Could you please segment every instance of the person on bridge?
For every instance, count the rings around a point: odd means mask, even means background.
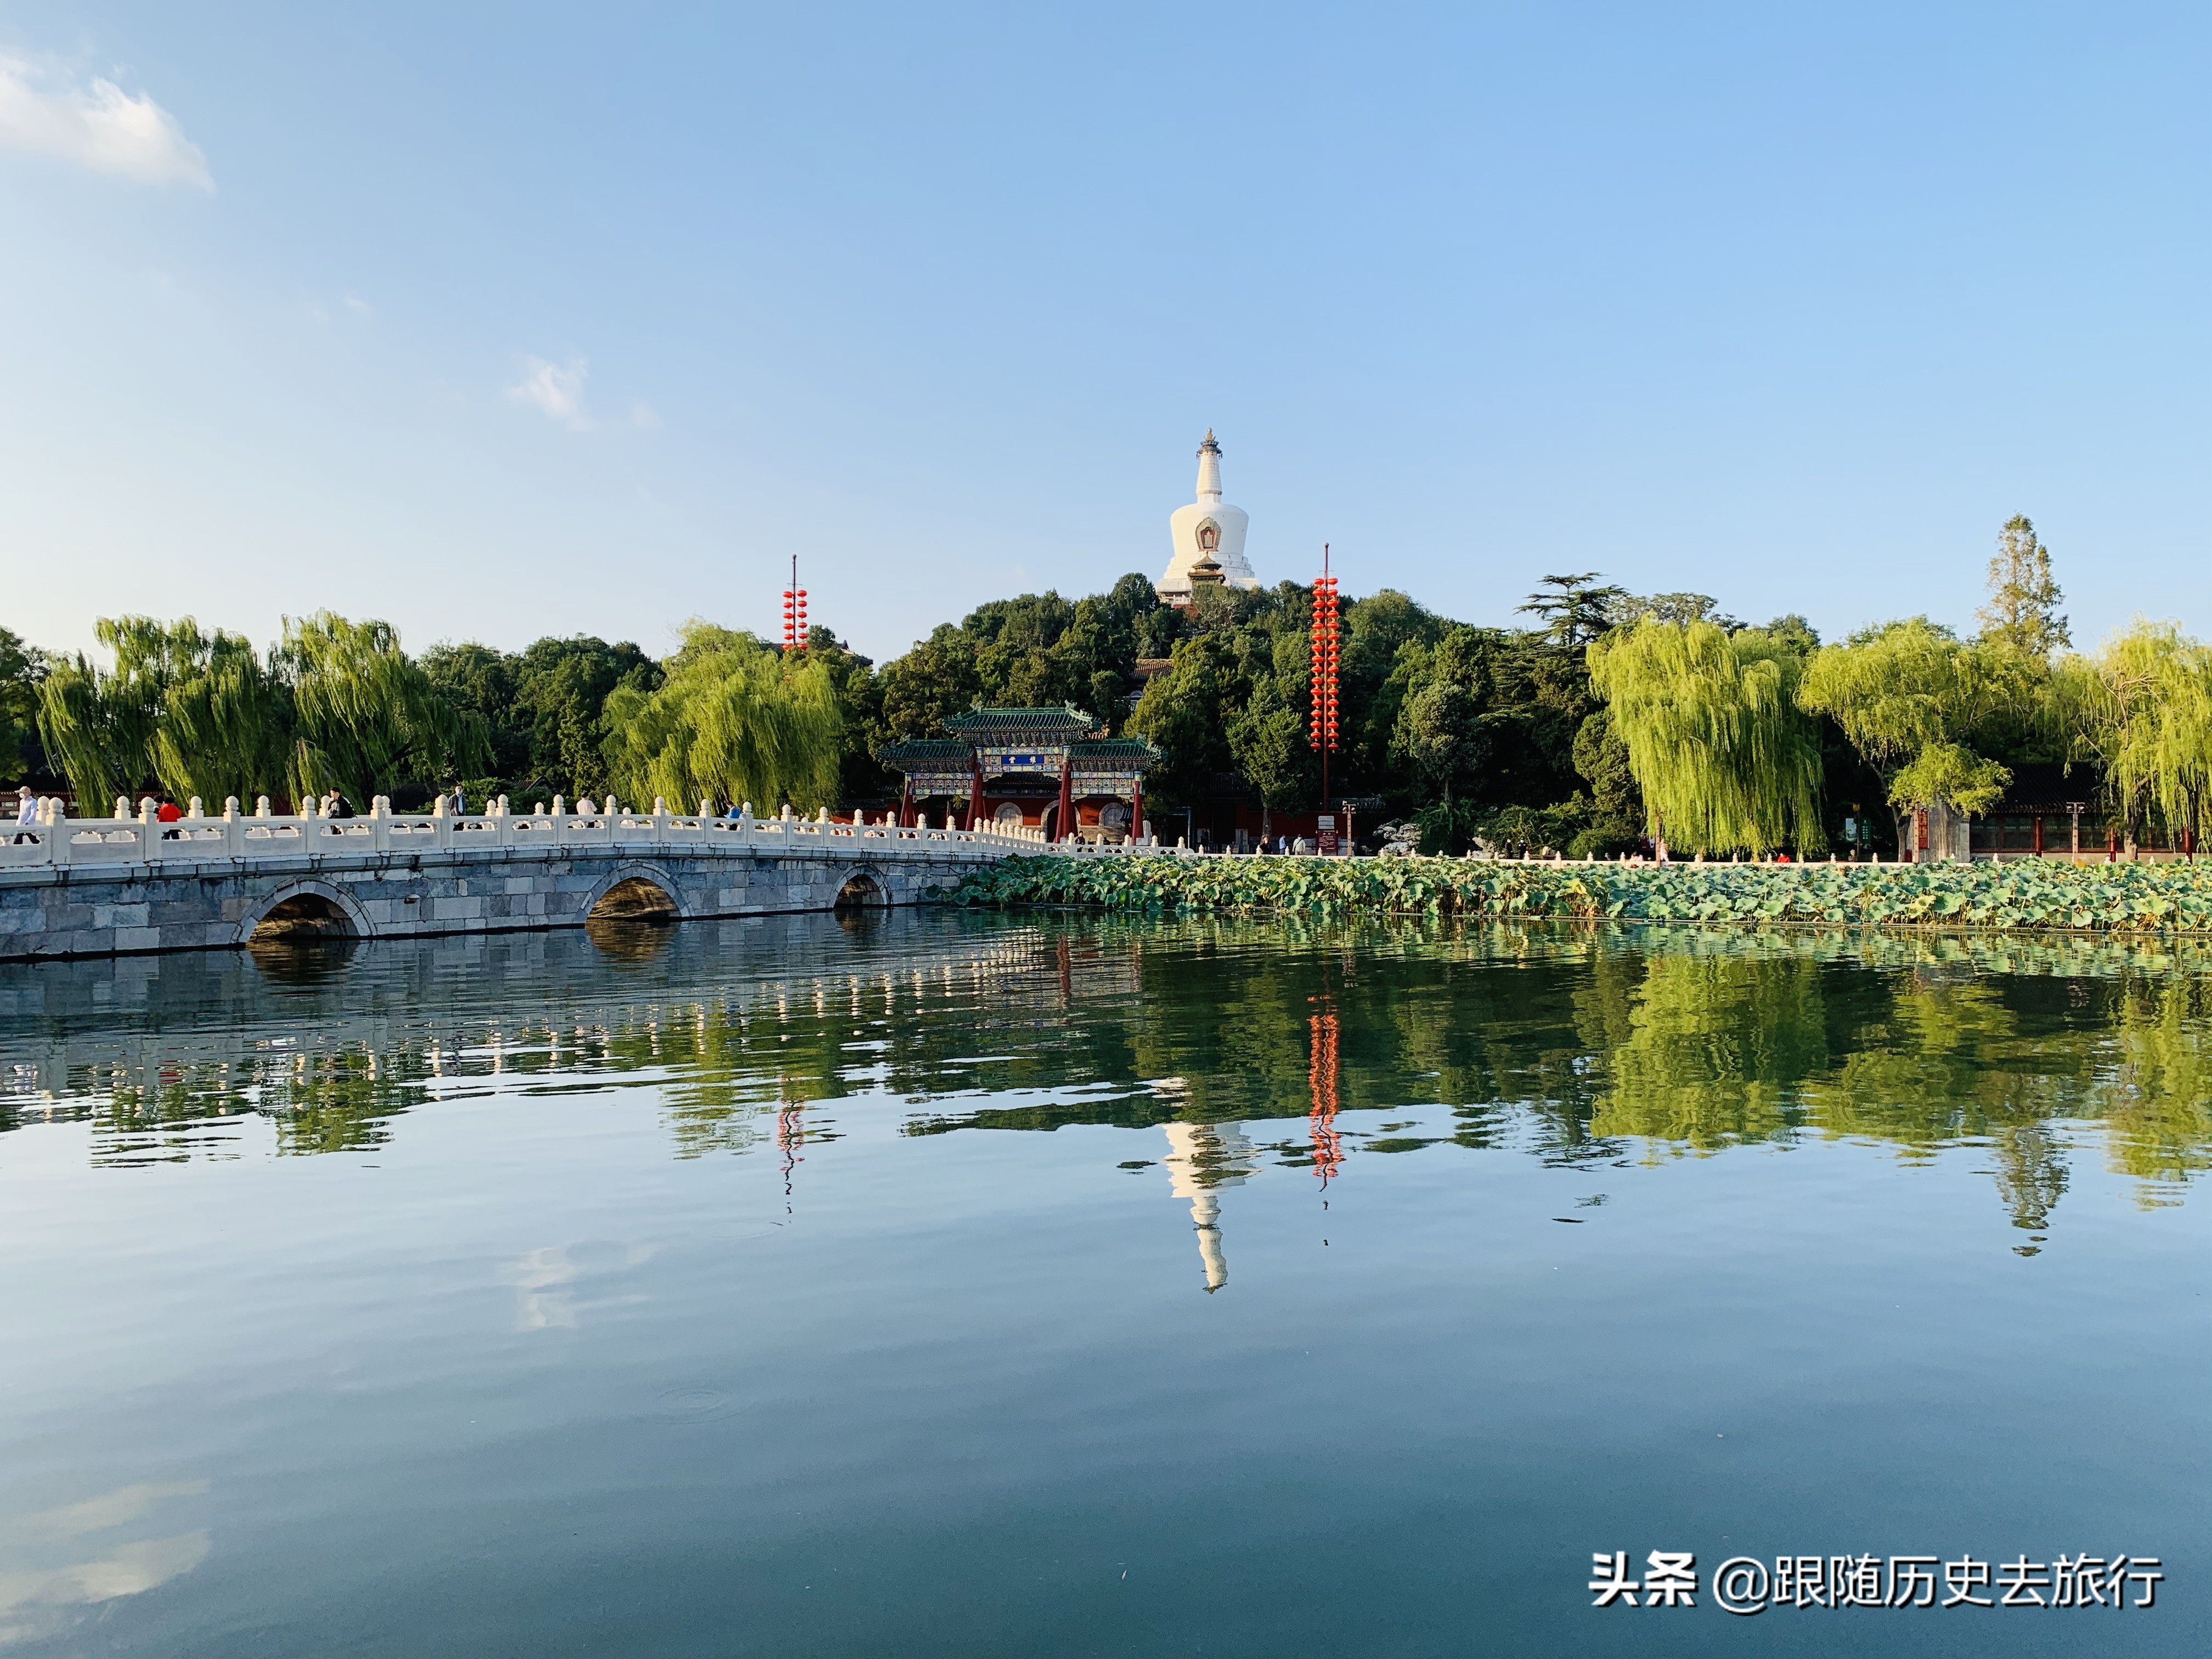
[[[38,815],[38,802],[27,786],[20,789],[19,810],[16,822],[20,828],[30,826],[36,823]],[[22,833],[19,830],[13,839],[13,844],[19,845],[36,842],[36,836],[27,833]]]

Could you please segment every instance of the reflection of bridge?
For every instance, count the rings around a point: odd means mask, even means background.
[[[1019,852],[1051,852],[1036,831],[1018,826],[964,830],[793,818],[720,818],[635,811],[485,816],[240,817],[234,806],[222,817],[65,819],[23,826],[0,842],[0,960],[235,946],[259,934],[299,933],[385,938],[577,927],[594,915],[679,917],[742,915],[910,903],[973,867]]]
[[[282,1116],[308,1101],[339,1094],[368,1113],[402,1112],[449,1089],[473,1095],[495,1079],[647,1072],[674,1107],[703,1097],[772,1106],[792,1065],[805,1065],[826,1097],[877,1089],[878,1054],[845,1078],[853,1030],[868,1019],[894,1023],[900,1034],[897,1088],[921,1093],[973,1087],[972,1067],[939,1054],[930,1034],[957,1030],[942,1046],[963,1055],[973,1046],[974,1009],[1052,1008],[1060,1003],[1054,949],[1036,928],[940,910],[876,916],[847,927],[801,914],[707,921],[678,947],[665,934],[596,948],[572,933],[459,933],[380,951],[331,951],[257,958],[228,952],[79,960],[0,969],[0,1128],[10,1114],[76,1115],[132,1103],[125,1116],[171,1107],[191,1120],[229,1109]]]

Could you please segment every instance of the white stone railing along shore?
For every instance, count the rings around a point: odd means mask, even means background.
[[[696,814],[672,812],[658,799],[650,811],[583,800],[574,808],[556,795],[550,811],[512,811],[502,797],[480,812],[451,812],[442,798],[428,812],[395,812],[383,796],[361,816],[274,815],[264,796],[249,814],[233,796],[217,816],[208,814],[197,796],[179,818],[163,823],[150,796],[136,805],[118,797],[113,818],[66,817],[58,798],[40,800],[32,822],[0,825],[0,870],[289,859],[306,854],[367,853],[423,854],[637,845],[763,853],[821,849],[842,841],[889,843],[876,850],[965,863],[1021,852],[1096,853],[1121,849],[1054,845],[1036,828],[995,823],[973,830],[930,825],[926,813],[915,826],[901,827],[890,813],[873,825],[860,812],[850,821],[794,817],[787,805],[778,817],[755,817],[747,802],[733,815],[718,815],[710,801]]]

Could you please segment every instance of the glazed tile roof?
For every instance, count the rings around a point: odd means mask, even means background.
[[[1160,751],[1145,739],[1139,737],[1076,742],[1069,745],[1069,751],[1073,759],[1134,759],[1152,762],[1160,759]]]
[[[974,708],[944,722],[946,732],[976,740],[1005,735],[1051,732],[1072,738],[1085,735],[1098,728],[1096,718],[1068,705],[1050,708]]]
[[[949,738],[911,738],[891,742],[879,747],[874,752],[877,758],[888,763],[896,764],[901,762],[939,761],[967,765],[972,756],[972,745],[966,741]]]

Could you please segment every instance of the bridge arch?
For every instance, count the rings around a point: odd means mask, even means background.
[[[583,907],[586,920],[678,920],[687,915],[676,879],[662,866],[640,861],[625,861],[603,877],[588,893]]]
[[[255,904],[240,924],[236,942],[241,945],[257,939],[270,939],[345,937],[370,938],[374,931],[362,906],[342,886],[318,880],[296,880],[285,883]]]
[[[838,882],[833,908],[841,910],[856,908],[871,909],[889,908],[892,903],[890,883],[879,869],[867,864],[848,867]]]

